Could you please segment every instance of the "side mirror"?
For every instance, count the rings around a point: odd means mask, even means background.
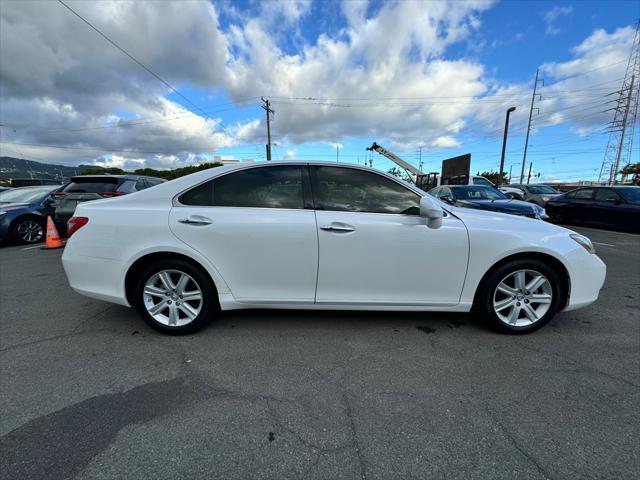
[[[429,228],[436,229],[441,227],[444,214],[444,212],[442,208],[434,198],[428,195],[424,195],[420,201],[420,215],[426,219],[426,223]]]

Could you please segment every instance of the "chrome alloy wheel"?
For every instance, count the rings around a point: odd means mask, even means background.
[[[547,278],[539,272],[527,269],[513,272],[506,276],[497,286],[493,298],[493,307],[496,314],[501,321],[508,325],[517,327],[528,326],[540,320],[547,312],[552,304],[553,292],[551,284]]]
[[[201,312],[203,305],[203,296],[201,288],[191,276],[179,270],[162,270],[149,278],[143,289],[143,303],[150,316],[163,325],[170,326],[183,326],[193,321]]]
[[[43,227],[38,221],[29,219],[23,221],[18,225],[17,230],[17,235],[20,240],[26,243],[33,243],[37,242],[41,240],[43,236]]]

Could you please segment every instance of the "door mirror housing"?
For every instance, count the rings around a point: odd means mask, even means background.
[[[426,219],[426,223],[429,228],[436,229],[441,227],[442,223],[442,219],[444,216],[444,211],[439,203],[432,197],[427,194],[420,199],[420,215]]]

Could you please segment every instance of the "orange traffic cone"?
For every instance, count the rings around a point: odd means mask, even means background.
[[[45,244],[41,249],[55,249],[62,248],[64,245],[60,238],[60,237],[50,214],[47,218],[47,227]]]

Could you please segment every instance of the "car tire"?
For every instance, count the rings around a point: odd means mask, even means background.
[[[13,242],[17,244],[34,244],[42,241],[45,236],[45,225],[41,218],[30,216],[32,217],[25,217],[19,218],[12,223],[10,231],[10,236]]]
[[[182,335],[191,333],[201,328],[216,316],[219,310],[216,289],[208,274],[201,269],[186,261],[178,259],[168,259],[152,263],[141,271],[138,276],[134,292],[134,305],[140,315],[147,324],[156,330],[169,335]]]
[[[482,284],[477,299],[478,309],[493,329],[502,333],[517,334],[523,334],[532,332],[540,328],[550,321],[563,304],[565,294],[559,274],[547,264],[539,260],[533,259],[517,259],[504,264],[489,274]]]

